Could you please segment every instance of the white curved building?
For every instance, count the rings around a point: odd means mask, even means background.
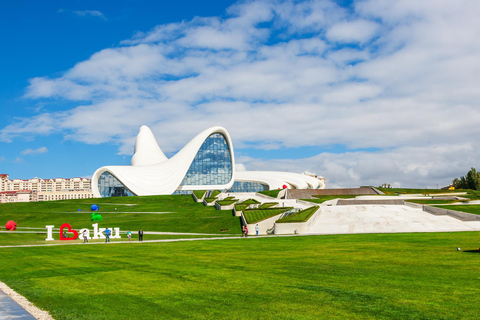
[[[151,130],[146,126],[142,126],[136,139],[135,150],[130,166],[107,166],[97,169],[92,178],[92,191],[96,197],[156,195],[163,195],[196,190],[228,190],[232,192],[238,192],[271,190],[280,188],[319,189],[325,188],[324,179],[319,179],[303,174],[283,172],[255,171],[236,171],[232,142],[227,130],[221,127],[212,127],[200,133],[173,157],[168,159],[160,148]]]

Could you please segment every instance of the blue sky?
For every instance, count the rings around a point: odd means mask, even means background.
[[[0,173],[8,173],[13,178],[91,176],[99,166],[129,163],[136,134],[142,124],[150,126],[166,155],[172,155],[198,133],[210,126],[221,125],[228,129],[233,139],[238,167],[253,170],[311,171],[326,177],[329,188],[388,183],[398,186],[429,187],[444,185],[478,165],[479,106],[480,24],[475,14],[480,8],[476,0],[400,1],[376,0],[344,1],[322,0],[298,1],[257,0],[253,1],[178,1],[174,2],[146,1],[14,1],[0,3],[0,25],[3,37],[0,80]]]

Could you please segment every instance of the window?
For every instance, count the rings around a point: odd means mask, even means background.
[[[209,136],[202,145],[196,155],[181,184],[182,186],[213,185],[221,185],[228,184],[232,178],[232,159],[226,139],[222,134],[216,133]]]
[[[98,187],[101,197],[115,197],[132,196],[136,196],[132,192],[125,187],[121,182],[108,172],[103,172],[100,177],[98,181]]]
[[[235,181],[232,187],[228,192],[257,192],[270,190],[268,185],[255,182],[239,181]]]

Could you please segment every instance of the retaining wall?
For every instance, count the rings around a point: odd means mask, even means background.
[[[478,215],[463,212],[452,210],[434,207],[424,205],[423,207],[423,211],[427,212],[434,215],[447,215],[462,221],[480,221],[480,216]]]
[[[248,224],[247,223],[248,235],[250,236],[255,235],[255,227],[258,223],[259,229],[259,234],[263,235],[267,235],[267,230],[272,228],[275,224],[275,221],[279,219],[282,214],[277,215],[269,218],[256,223]],[[242,211],[241,217],[242,215],[242,220],[245,224],[246,222],[245,218]]]

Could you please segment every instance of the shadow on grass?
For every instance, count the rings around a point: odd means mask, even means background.
[[[475,253],[480,254],[480,249],[476,249],[474,250],[465,250],[462,252],[471,253]]]

